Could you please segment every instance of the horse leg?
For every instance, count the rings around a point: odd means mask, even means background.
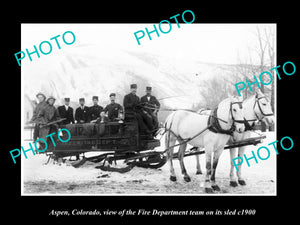
[[[180,144],[181,142],[178,152],[178,158],[180,163],[181,171],[184,176],[184,180],[187,182],[190,182],[191,181],[190,177],[187,173],[184,163],[184,154],[186,149],[187,143],[182,143],[182,140],[180,140]]]
[[[206,164],[206,168],[205,185],[205,192],[208,193],[213,193],[213,190],[210,184],[211,167],[211,163],[213,148],[212,146],[205,146],[205,150]]]
[[[167,155],[170,167],[170,179],[171,181],[175,181],[177,180],[176,177],[173,165],[173,155],[174,147],[171,147],[170,149],[170,144],[171,146],[175,145],[176,140],[174,136],[174,135],[169,132],[166,132],[165,137],[165,144],[167,151]]]
[[[243,164],[238,165],[238,169],[237,173],[238,179],[238,183],[241,185],[246,185],[246,183],[244,179],[242,177],[242,165]],[[242,146],[244,147],[240,147],[238,152],[238,156],[242,158],[244,156],[244,152],[246,148],[246,146]],[[239,162],[240,163],[240,159]]]
[[[200,165],[199,155],[195,155],[196,159],[196,172],[197,176],[198,174],[202,174],[202,171]]]
[[[239,184],[237,184],[237,179],[236,179],[234,171],[235,169],[233,161],[233,159],[236,155],[236,148],[230,148],[230,166],[231,164],[230,171],[230,186],[235,187]]]
[[[218,185],[216,184],[215,177],[216,170],[220,155],[222,154],[223,150],[223,148],[220,149],[214,152],[213,161],[212,170],[211,179],[212,183],[212,187],[214,191],[220,191],[220,189]]]

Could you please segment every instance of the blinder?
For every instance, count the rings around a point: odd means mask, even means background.
[[[237,123],[244,123],[244,120],[237,120],[233,117],[232,108],[233,103],[234,104],[238,104],[240,109],[242,109],[242,103],[244,102],[232,102],[230,105],[230,109],[232,120]],[[234,124],[233,125],[234,127]]]
[[[258,120],[260,120],[259,117],[255,111],[255,108],[256,104],[257,104],[260,111],[263,116],[272,116],[275,114],[273,113],[267,113],[269,114],[264,113],[261,107],[259,100],[263,98],[267,98],[264,96],[260,97],[256,97],[256,100],[253,107],[254,112]]]

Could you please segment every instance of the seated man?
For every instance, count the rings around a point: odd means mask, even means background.
[[[111,121],[117,121],[122,122],[123,112],[123,107],[119,104],[115,102],[116,94],[114,93],[112,93],[109,95],[111,103],[106,106],[103,111],[107,116],[110,122]]]
[[[75,114],[75,119],[77,123],[86,123],[90,122],[89,113],[89,109],[88,107],[83,104],[85,104],[85,100],[84,98],[80,98],[79,101],[80,106],[76,109]]]
[[[101,112],[103,111],[103,107],[99,105],[98,104],[98,96],[93,96],[92,101],[93,99],[93,103],[94,105],[90,107],[89,108],[89,117],[90,121],[97,120],[99,117]]]
[[[138,96],[136,94],[137,89],[137,85],[133,83],[130,87],[132,92],[124,96],[123,105],[124,105],[125,113],[125,120],[128,114],[129,115],[134,115],[138,122],[140,132],[148,134],[151,134],[153,130],[152,122],[148,121],[152,121],[152,117],[144,110],[142,108],[140,104],[140,100]]]
[[[65,120],[59,123],[64,125],[73,123],[73,124],[75,123],[73,113],[73,109],[70,105],[70,98],[64,98],[65,104],[61,106],[58,107],[58,111],[61,118],[66,118]]]
[[[141,102],[143,107],[148,113],[152,118],[152,123],[154,128],[157,129],[158,129],[159,122],[158,121],[157,114],[160,107],[160,103],[159,102],[156,98],[156,97],[151,94],[152,90],[152,87],[146,87],[146,95],[142,97],[141,98]]]

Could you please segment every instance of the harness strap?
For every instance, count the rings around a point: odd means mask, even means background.
[[[235,127],[233,123],[231,127],[229,130],[226,130],[222,128],[221,127],[218,120],[220,119],[217,116],[217,109],[219,108],[215,108],[211,113],[211,115],[209,117],[207,125],[208,125],[208,129],[213,132],[216,133],[226,134],[232,136],[235,129]]]
[[[264,96],[260,97],[256,97],[255,104],[254,102],[253,108],[255,115],[259,121],[261,121],[264,116],[273,116],[274,114],[275,113],[270,113],[268,114],[264,113],[260,105],[259,100],[263,98],[267,98]],[[259,118],[259,117],[255,111],[255,108],[256,104],[257,104],[260,111],[263,116],[262,118]]]
[[[210,129],[211,126],[208,126],[192,137],[184,139],[178,135],[174,133],[175,132],[171,130],[171,129],[173,122],[173,117],[170,124],[170,128],[167,128],[165,123],[165,130],[164,134],[167,131],[169,131],[168,136],[168,142],[170,138],[170,133],[172,133],[177,139],[181,139],[182,141],[183,142],[174,145],[170,147],[170,146],[161,153],[163,153],[167,152],[170,148],[178,146],[186,143],[194,139],[200,135],[205,131],[208,129]]]

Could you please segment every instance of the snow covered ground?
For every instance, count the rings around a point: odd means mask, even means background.
[[[47,160],[46,155],[30,155],[28,159],[22,158],[22,195],[119,195],[117,194],[125,195],[207,195],[204,191],[205,167],[205,159],[204,154],[200,156],[201,167],[204,174],[196,175],[196,161],[194,156],[185,158],[185,164],[188,172],[191,177],[191,182],[185,182],[182,177],[178,160],[174,160],[175,171],[177,175],[177,181],[172,183],[169,179],[169,165],[167,164],[158,169],[148,169],[135,167],[130,171],[124,174],[113,172],[105,172],[95,168],[96,164],[88,162],[79,168],[74,168],[67,164],[53,164],[43,165]],[[230,160],[229,153],[226,149],[221,156],[219,162],[216,175],[216,179],[222,191],[212,194],[227,195],[276,195],[276,155],[273,149],[270,148],[271,155],[269,159],[262,161],[258,159],[258,165],[254,160],[250,160],[251,167],[247,167],[246,161],[243,166],[243,173],[247,186],[229,187],[229,178]],[[265,145],[276,140],[276,132],[265,132],[266,138],[261,145],[253,146],[247,146],[246,155],[250,156],[251,149],[255,152],[262,145]],[[164,150],[164,137],[161,140],[161,146],[155,150]],[[27,141],[24,146],[28,145]]]

